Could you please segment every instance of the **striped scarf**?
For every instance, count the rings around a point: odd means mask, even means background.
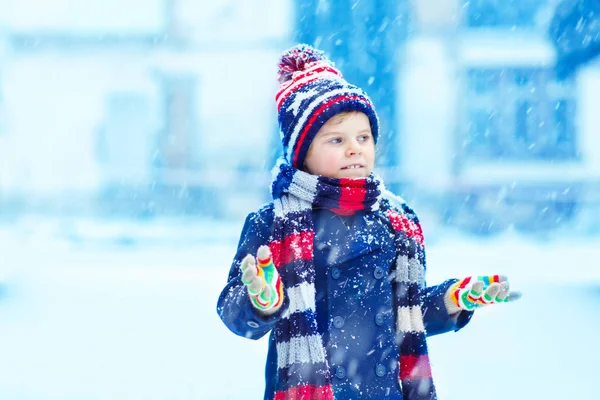
[[[275,213],[271,247],[274,263],[280,273],[289,301],[289,307],[275,327],[278,369],[274,400],[323,400],[334,399],[330,370],[322,338],[317,328],[315,290],[315,269],[313,252],[314,236],[312,208],[326,208],[341,215],[350,215],[358,211],[384,211],[394,232],[397,260],[394,271],[396,282],[395,298],[397,306],[397,331],[400,352],[399,373],[404,400],[430,400],[436,398],[428,357],[422,313],[425,265],[422,231],[415,214],[403,201],[386,190],[381,180],[373,174],[366,178],[353,179],[347,178],[336,179],[312,175],[294,168],[281,158],[273,170],[272,193]]]

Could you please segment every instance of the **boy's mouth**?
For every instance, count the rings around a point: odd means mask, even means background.
[[[363,168],[363,165],[361,164],[353,164],[342,168],[342,170],[353,169]]]

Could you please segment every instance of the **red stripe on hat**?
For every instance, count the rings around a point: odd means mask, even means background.
[[[285,391],[280,391],[275,393],[274,400],[334,400],[332,387],[330,384],[325,386],[307,385],[293,387]]]
[[[322,76],[316,76],[312,79],[308,81],[303,83],[297,87],[293,87],[300,80],[308,76],[315,74],[319,74],[325,72],[329,72],[341,78],[342,77],[341,73],[334,68],[326,65],[319,67],[305,71],[305,72],[294,77],[290,83],[279,90],[275,97],[277,105],[278,110],[287,97],[292,93],[302,87],[308,83],[314,81]],[[286,93],[284,97],[282,98],[283,93]]]
[[[269,245],[272,254],[274,266],[279,269],[282,265],[293,261],[302,260],[310,260],[313,256],[314,232],[311,231],[292,234],[288,236],[281,241],[272,241]]]
[[[424,245],[424,240],[421,226],[408,218],[405,214],[400,214],[393,210],[388,210],[387,215],[392,224],[395,231],[399,232],[401,231],[405,232],[408,237],[413,237],[419,244]]]
[[[358,179],[340,178],[341,192],[339,202],[339,208],[331,210],[334,212],[343,215],[352,215],[355,211],[364,209],[364,205],[363,203],[366,196],[366,179]]]
[[[399,363],[400,367],[399,376],[401,380],[421,379],[426,378],[432,378],[430,363],[428,355],[424,354],[425,355],[413,356],[415,355],[400,356],[400,361]]]
[[[330,72],[337,76],[342,77],[342,73],[333,67],[329,65],[320,63],[317,62],[313,67],[308,69],[302,73],[294,77],[293,80],[296,81],[303,79],[304,77],[323,72]],[[318,66],[319,63],[321,66]]]
[[[304,82],[293,89],[295,90],[291,90],[279,101],[277,101],[277,111],[279,112],[280,109],[282,105],[289,96],[296,91],[320,78],[321,77],[317,76],[313,78]]]
[[[320,106],[312,115],[310,119],[304,128],[297,143],[293,160],[293,165],[297,167],[296,163],[304,140],[308,131],[309,131],[313,124],[322,112],[333,104],[339,102],[346,100],[359,100],[364,102],[368,105],[371,106],[369,102],[364,98],[360,96],[356,95],[341,95],[333,98],[328,101]]]

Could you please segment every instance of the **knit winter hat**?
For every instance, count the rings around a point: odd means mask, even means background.
[[[278,66],[279,81],[281,85],[276,97],[279,125],[284,154],[284,158],[294,167],[298,169],[303,169],[304,161],[311,143],[319,130],[330,118],[339,113],[350,111],[358,111],[364,113],[369,119],[375,144],[378,137],[379,124],[377,115],[370,99],[364,91],[344,80],[341,73],[325,55],[322,51],[317,50],[306,44],[299,44],[286,51],[282,56]]]

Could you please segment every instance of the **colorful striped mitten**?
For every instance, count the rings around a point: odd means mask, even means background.
[[[471,311],[487,305],[512,301],[519,299],[521,296],[521,292],[510,292],[508,278],[501,275],[494,275],[490,276],[475,276],[467,277],[459,281],[450,287],[446,293],[445,304],[449,314],[453,314],[461,310],[466,310]]]
[[[264,312],[273,312],[281,306],[284,297],[283,292],[283,286],[278,272],[273,262],[271,252],[268,246],[261,246],[257,252],[258,266],[254,257],[249,254],[243,259],[241,264],[242,276],[242,281],[247,287],[252,303],[254,307]]]

